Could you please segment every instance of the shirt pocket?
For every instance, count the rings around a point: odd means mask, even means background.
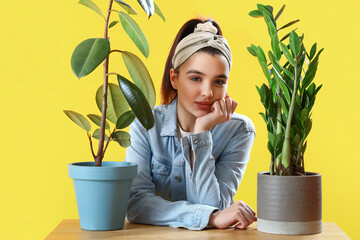
[[[167,182],[169,182],[169,177],[171,173],[171,170],[172,166],[171,162],[159,156],[154,154],[152,158],[151,166],[151,170],[153,179],[153,181],[158,189],[160,188],[164,188]]]

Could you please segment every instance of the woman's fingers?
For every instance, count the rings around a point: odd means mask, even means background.
[[[248,204],[247,206],[254,215],[255,217],[256,213]]]
[[[232,99],[232,112],[234,112],[238,104],[238,102]]]
[[[216,114],[219,114],[221,117],[222,113],[221,108],[219,101],[215,101],[213,105],[214,111],[212,111]]]
[[[256,214],[251,207],[246,204],[242,201],[240,201],[238,202],[237,213],[237,218],[238,224],[235,225],[235,228],[244,229],[251,224],[256,220],[255,214]]]
[[[225,100],[223,99],[219,99],[221,100],[218,100],[221,110],[221,114],[222,112],[221,116],[225,116],[226,118],[227,112],[225,104]]]
[[[238,224],[235,225],[236,228],[245,229],[249,224],[247,219],[244,215],[242,211],[238,211],[238,215],[237,213],[238,219],[237,217]]]
[[[232,112],[233,114],[232,107],[232,101],[230,97],[226,97],[225,100],[227,112],[227,116],[229,120],[230,119]]]

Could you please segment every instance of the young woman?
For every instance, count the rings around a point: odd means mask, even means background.
[[[225,228],[235,224],[236,228],[244,229],[256,219],[253,209],[242,201],[234,202],[233,198],[243,177],[255,136],[255,129],[251,120],[245,116],[233,112],[238,104],[227,95],[229,73],[232,63],[231,52],[218,24],[212,20],[191,19],[182,26],[175,39],[166,63],[161,89],[163,104],[153,109],[155,126],[147,132],[136,119],[130,127],[132,145],[127,148],[126,161],[138,163],[138,174],[133,183],[128,208],[127,217],[130,222],[158,225],[168,225],[174,227],[182,227],[194,230],[200,230],[206,227]]]

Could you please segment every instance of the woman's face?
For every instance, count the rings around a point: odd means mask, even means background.
[[[178,101],[178,115],[181,114],[185,117],[192,119],[200,117],[210,112],[212,104],[216,101],[226,97],[229,72],[229,66],[226,58],[222,55],[215,55],[213,56],[205,52],[196,52],[179,67],[179,72],[175,74],[174,69],[170,69],[170,77],[172,86],[177,89]]]

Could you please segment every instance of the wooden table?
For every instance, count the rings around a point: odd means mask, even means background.
[[[300,240],[300,239],[313,240],[317,239],[326,240],[337,240],[350,239],[335,223],[327,222],[323,222],[323,233],[312,235],[299,235],[295,236],[285,235],[278,235],[263,233],[256,230],[256,221],[246,229],[242,230],[232,228],[224,229],[207,229],[200,231],[193,231],[182,228],[175,228],[163,226],[157,226],[138,224],[133,224],[126,221],[122,230],[110,231],[90,231],[82,230],[78,219],[65,219],[54,229],[46,239],[49,240],[66,240],[107,239],[146,240],[157,239],[155,240],[170,239],[194,239],[199,240],[203,239],[210,240],[225,240],[242,239],[247,240],[264,239],[269,240],[273,239],[280,240],[284,239],[289,240],[295,239]]]

